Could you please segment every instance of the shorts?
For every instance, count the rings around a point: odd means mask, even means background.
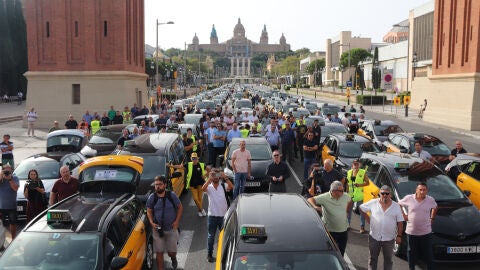
[[[152,231],[153,235],[153,244],[154,252],[158,252],[162,253],[166,251],[169,252],[177,252],[177,245],[179,238],[179,234],[178,230],[174,230],[174,229],[168,231],[164,231],[164,236],[159,238],[159,234],[155,229]]]
[[[0,209],[1,218],[4,226],[6,226],[10,224],[17,224],[17,213],[16,209]],[[7,218],[8,216],[8,220]]]

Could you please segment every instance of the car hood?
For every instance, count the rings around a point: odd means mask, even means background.
[[[468,202],[466,201],[463,203],[448,203],[438,202],[438,209],[435,220],[432,226],[432,229],[435,234],[445,235],[456,239],[463,240],[459,238],[472,236],[480,233],[480,213],[477,208]]]
[[[272,163],[272,160],[252,160],[251,163],[251,176],[252,176],[256,178],[261,178],[265,177],[268,166]],[[228,164],[227,166],[230,170],[232,169],[231,164],[231,160],[228,160]]]

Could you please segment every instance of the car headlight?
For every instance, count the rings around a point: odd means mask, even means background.
[[[234,179],[234,175],[233,171],[226,167],[225,166],[224,171],[225,175],[230,179]]]

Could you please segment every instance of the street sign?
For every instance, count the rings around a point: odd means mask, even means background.
[[[392,82],[389,82],[385,81],[384,84],[384,88],[387,89],[392,89]]]
[[[400,97],[396,96],[398,97],[394,97],[393,100],[393,102],[395,106],[399,106],[400,104],[400,100],[401,102]]]
[[[352,87],[352,81],[347,81],[346,84],[347,87]]]
[[[406,95],[404,97],[404,103],[405,105],[409,105],[410,103],[410,96]]]

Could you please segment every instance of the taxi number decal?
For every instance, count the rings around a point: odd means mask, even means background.
[[[105,180],[115,178],[117,174],[117,170],[97,170],[95,174],[94,180]]]

